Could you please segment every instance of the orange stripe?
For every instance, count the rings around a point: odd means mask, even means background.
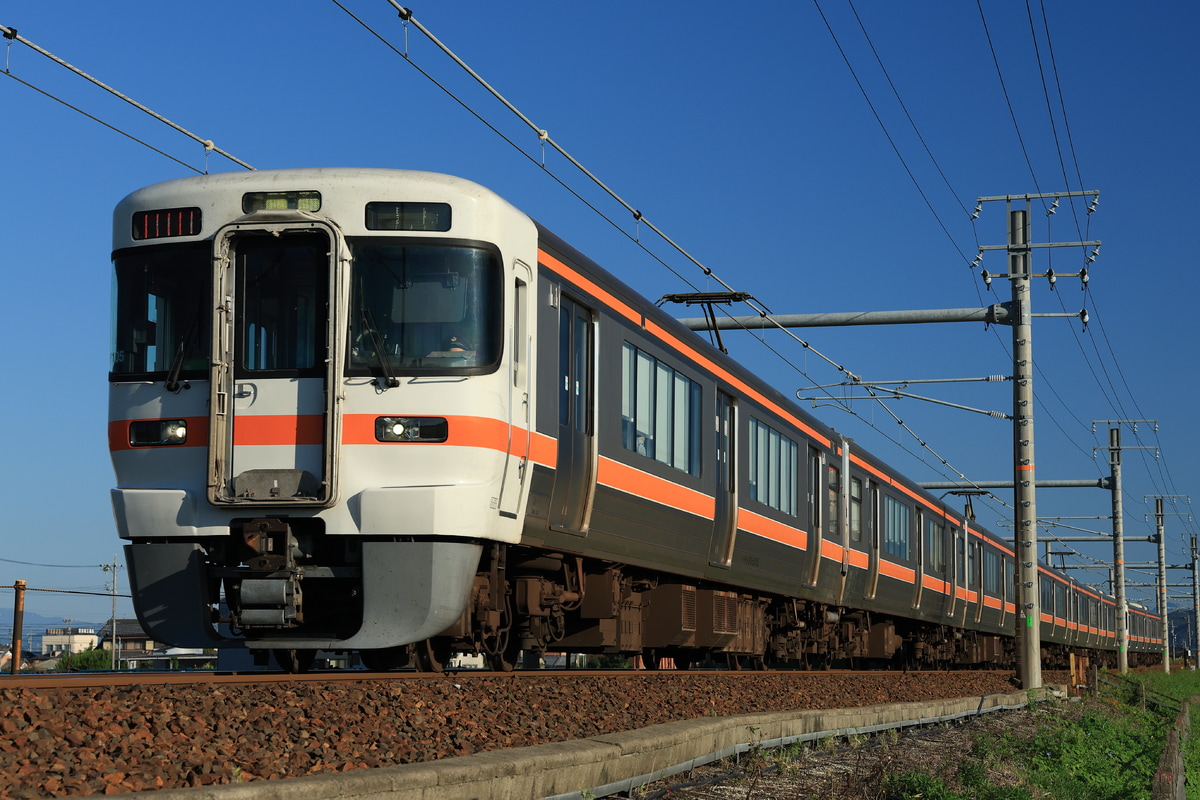
[[[323,441],[323,415],[243,415],[235,417],[233,424],[233,442],[235,446],[301,445],[320,445]]]
[[[644,318],[640,313],[572,268],[539,248],[538,258],[539,263],[571,281],[608,305],[611,309],[641,326],[648,332],[688,356],[718,377],[788,421],[825,446],[831,446],[830,440],[793,413],[774,402],[742,380],[720,367],[716,363],[693,346],[669,332],[660,325]]]
[[[342,443],[353,445],[424,445],[434,444],[483,448],[505,452],[510,452],[510,435],[512,455],[524,456],[526,435],[524,429],[513,427],[501,420],[486,417],[468,416],[446,416],[448,440],[440,443],[402,442],[380,442],[375,437],[375,420],[382,416],[407,416],[401,413],[388,414],[363,414],[345,415],[343,419]]]
[[[821,547],[822,557],[828,559],[840,562],[843,558],[844,548],[835,542],[828,540],[822,540]]]
[[[868,553],[849,548],[849,562],[851,566],[862,569],[868,569],[870,565],[870,557]]]
[[[935,514],[958,527],[964,527],[961,517],[912,490],[888,474],[882,471],[860,457],[855,453],[851,453],[851,462],[867,473],[874,476],[887,485],[899,491],[920,504]],[[990,543],[993,541],[985,537],[977,531],[973,531],[967,526],[968,533],[972,534]],[[1005,550],[1011,555],[1012,551]]]
[[[880,572],[885,576],[900,580],[906,583],[913,583],[916,574],[914,570],[898,565],[886,560],[880,560]]]
[[[715,501],[712,497],[605,457],[600,457],[597,481],[606,486],[657,502],[709,519],[713,518],[715,510]]]
[[[537,464],[553,467],[557,461],[557,439],[540,433],[534,432],[532,436],[530,459]]]
[[[928,575],[922,575],[922,584],[924,587],[941,594],[949,595],[949,583]]]
[[[804,531],[739,507],[737,522],[738,528],[752,534],[760,536],[800,550],[807,550],[808,533]]]
[[[572,269],[558,259],[539,248],[538,255],[538,261],[561,275],[569,276],[573,282],[597,299],[602,301],[612,309],[641,327],[644,319],[641,313],[629,305],[578,272]]]

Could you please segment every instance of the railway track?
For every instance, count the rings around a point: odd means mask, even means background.
[[[104,674],[50,678],[0,679],[0,694],[6,713],[0,720],[0,776],[11,798],[69,796],[273,779],[429,761],[453,756],[597,736],[676,720],[782,710],[849,707],[980,695],[1013,690],[1011,672],[873,673],[795,672],[659,672],[531,671],[500,674],[467,671],[436,676],[413,673],[219,674]]]
[[[13,676],[0,675],[0,688],[53,689],[78,689],[104,687],[154,685],[221,684],[262,684],[287,683],[310,684],[374,681],[415,681],[449,677],[464,681],[510,678],[514,680],[558,678],[569,680],[575,677],[633,678],[658,674],[683,675],[724,675],[735,681],[740,675],[749,681],[757,676],[815,676],[847,676],[880,674],[878,671],[840,670],[803,671],[780,670],[729,671],[725,670],[690,670],[685,672],[670,670],[603,670],[549,669],[500,671],[464,669],[434,673],[414,671],[327,670],[299,674],[280,672],[250,671],[243,672],[197,671],[154,671],[24,674]],[[965,671],[925,670],[910,673],[930,675],[1001,675],[1011,678],[1012,672],[995,670]]]

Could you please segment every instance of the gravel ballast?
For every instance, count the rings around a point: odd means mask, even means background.
[[[657,672],[628,675],[549,674],[534,676],[442,676],[411,680],[366,680],[334,683],[156,684],[76,689],[5,688],[0,679],[0,798],[71,797],[283,778],[419,762],[485,751],[527,746],[637,729],[669,721],[770,711],[840,708],[972,696],[1013,691],[1012,673],[782,673],[750,674]]]

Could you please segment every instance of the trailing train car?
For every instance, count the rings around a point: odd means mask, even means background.
[[[131,193],[114,211],[114,315],[108,438],[118,485],[111,493],[138,616],[152,637],[175,645],[272,650],[286,669],[301,670],[316,650],[358,651],[368,667],[440,669],[452,651],[483,653],[498,669],[510,669],[521,650],[640,654],[651,666],[667,656],[681,667],[716,656],[734,666],[784,662],[819,667],[842,661],[914,665],[1013,664],[1020,608],[1011,544],[987,532],[804,411],[488,189],[455,177],[397,169],[298,169],[210,175],[167,182]],[[1041,633],[1044,659],[1055,665],[1072,652],[1114,653],[1116,646],[1113,600],[1043,568]],[[1148,616],[1130,650],[1162,652]]]

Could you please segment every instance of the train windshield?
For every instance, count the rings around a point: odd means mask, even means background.
[[[501,343],[502,280],[499,256],[494,249],[478,246],[400,242],[394,239],[361,239],[351,242],[353,254],[349,366],[350,374],[389,377],[393,375],[454,372],[477,374],[494,370],[500,357]]]
[[[121,251],[114,256],[113,320],[110,380],[132,380],[169,376],[192,378],[208,378],[209,362],[207,351],[211,337],[211,254],[208,242],[178,246],[152,247]]]

